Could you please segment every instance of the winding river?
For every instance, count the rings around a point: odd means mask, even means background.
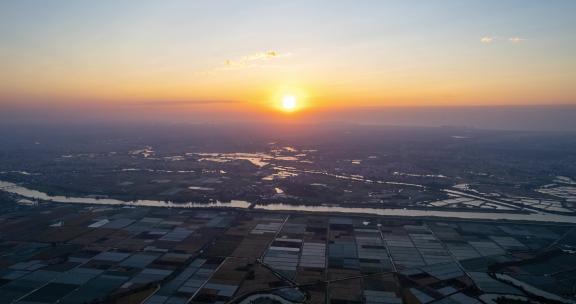
[[[361,214],[387,216],[416,217],[434,217],[468,219],[495,220],[526,221],[563,223],[576,223],[576,216],[541,213],[522,214],[512,213],[473,212],[459,211],[450,211],[428,210],[371,208],[352,207],[296,205],[277,203],[269,204],[256,204],[253,208],[257,210],[284,211],[307,212]],[[230,208],[247,209],[251,207],[251,203],[244,201],[234,200],[230,202],[198,203],[177,203],[155,200],[146,200],[128,201],[106,198],[51,196],[43,192],[27,188],[10,182],[0,181],[0,190],[21,196],[30,199],[36,199],[61,203],[97,204],[108,205],[142,206],[159,207],[198,208]]]

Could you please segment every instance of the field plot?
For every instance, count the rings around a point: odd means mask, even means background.
[[[511,284],[496,278],[500,271],[535,288],[570,298],[574,271],[571,267],[576,245],[576,227],[563,225],[559,226],[461,221],[411,220],[358,217],[205,210],[77,206],[73,205],[39,205],[28,209],[24,218],[21,213],[0,214],[0,294],[6,303],[78,303],[94,301],[117,303],[133,302],[151,304],[190,303],[243,303],[270,298],[289,303],[356,303],[390,303],[439,301],[445,298],[475,304],[479,296],[489,296],[491,292],[504,292],[510,295],[531,296]],[[545,272],[547,280],[537,280]],[[38,225],[27,225],[31,219]]]

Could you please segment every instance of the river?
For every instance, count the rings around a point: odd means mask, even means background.
[[[365,214],[370,215],[389,216],[412,217],[434,217],[468,219],[495,220],[526,221],[545,222],[568,223],[576,223],[576,216],[551,214],[545,213],[534,213],[530,214],[479,212],[453,211],[402,209],[369,208],[353,207],[296,205],[277,203],[269,204],[256,204],[253,209],[260,210],[330,213]],[[12,193],[30,199],[36,199],[61,203],[99,204],[106,205],[116,205],[162,207],[195,208],[231,208],[246,209],[250,208],[251,203],[245,201],[233,200],[229,202],[199,203],[177,203],[154,200],[148,200],[126,201],[116,199],[104,198],[75,197],[57,196],[51,196],[43,192],[27,188],[10,182],[0,181],[0,191]]]

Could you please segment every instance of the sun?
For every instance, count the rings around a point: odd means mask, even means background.
[[[288,116],[305,111],[310,107],[310,101],[309,95],[306,90],[300,87],[290,86],[284,86],[275,89],[269,96],[268,100],[270,109],[280,112]]]
[[[284,95],[282,99],[282,109],[287,112],[291,112],[296,110],[298,105],[297,103],[297,99],[295,96],[291,95]]]

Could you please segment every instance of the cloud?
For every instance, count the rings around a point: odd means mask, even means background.
[[[276,67],[276,66],[264,63],[271,60],[275,60],[279,58],[289,57],[292,56],[292,53],[285,53],[272,50],[268,50],[241,57],[234,59],[230,59],[226,60],[220,65],[216,67],[206,70],[195,73],[200,76],[209,76],[214,75],[218,72],[223,71],[245,69],[243,68],[266,67]]]
[[[236,70],[247,68],[262,67],[278,67],[273,65],[266,63],[265,62],[281,58],[288,57],[292,56],[292,53],[286,53],[273,50],[266,51],[260,52],[245,56],[239,57],[235,59],[230,59],[226,60],[220,65],[210,69],[202,71],[195,73],[200,76],[211,76],[221,71]]]
[[[512,37],[508,38],[508,41],[512,43],[519,43],[526,40],[526,39],[518,37]]]
[[[235,59],[229,59],[224,62],[224,68],[242,68],[247,67],[256,66],[265,61],[285,57],[291,56],[291,53],[281,53],[277,51],[269,50],[270,51],[261,52],[242,57]]]
[[[509,37],[489,36],[485,36],[480,39],[481,43],[485,44],[489,44],[497,42],[504,41],[511,43],[515,43],[514,44],[522,42],[526,40],[525,38],[517,37],[519,36]]]
[[[494,42],[495,38],[494,37],[486,36],[484,38],[483,36],[480,40],[481,43],[488,44]]]
[[[197,99],[195,100],[158,100],[146,101],[130,103],[129,105],[140,106],[184,106],[204,104],[222,104],[235,103],[239,101],[235,100],[213,100]]]

